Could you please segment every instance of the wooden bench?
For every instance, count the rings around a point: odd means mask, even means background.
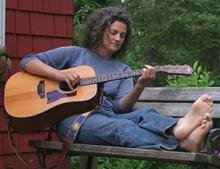
[[[209,169],[213,168],[220,168],[220,156],[216,155],[216,151],[212,150],[209,145],[215,146],[220,145],[220,140],[219,138],[220,134],[219,129],[214,129],[210,134],[208,138],[209,140],[209,144],[206,144],[206,150],[212,151],[212,154],[204,152],[198,153],[193,153],[178,151],[160,151],[147,149],[143,149],[120,147],[110,146],[92,145],[88,145],[76,143],[73,143],[70,148],[69,155],[75,155],[86,156],[87,162],[83,161],[84,166],[79,167],[88,169],[95,168],[94,159],[98,156],[111,157],[117,157],[130,159],[145,160],[156,160],[170,162],[177,162],[191,164],[201,168]],[[202,94],[206,93],[214,97],[214,114],[213,112],[214,127],[217,128],[220,126],[220,87],[180,88],[169,88],[149,87],[144,90],[137,103],[134,108],[139,108],[147,106],[155,109],[161,113],[169,116],[180,117],[184,116],[190,109],[193,102]],[[49,141],[37,140],[32,140],[28,143],[36,149],[41,158],[40,162],[42,167],[46,165],[43,157],[47,154],[50,153],[60,152],[62,149],[62,142]]]

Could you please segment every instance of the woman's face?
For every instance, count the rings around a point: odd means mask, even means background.
[[[121,48],[124,42],[127,31],[127,27],[126,24],[120,21],[115,21],[110,25],[108,26],[103,35],[103,37],[100,45],[97,49],[98,53],[104,57],[109,58],[116,52]]]

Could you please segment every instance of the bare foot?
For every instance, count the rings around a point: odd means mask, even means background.
[[[193,104],[191,108],[191,111],[187,113],[184,117],[180,119],[174,127],[173,129],[173,133],[176,138],[180,140],[188,137],[194,129],[198,127],[201,123],[204,118],[206,113],[210,113],[209,114],[213,111],[213,100],[211,96],[205,94],[205,95],[200,96]]]
[[[213,123],[211,117],[212,116],[206,116],[206,119],[203,119],[201,125],[196,128],[186,139],[180,140],[179,148],[186,151],[193,152],[200,152],[202,148],[203,143],[208,132],[211,127],[212,129]]]

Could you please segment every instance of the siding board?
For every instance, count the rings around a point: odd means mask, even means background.
[[[17,9],[18,7],[18,1],[16,0],[6,0],[6,5],[7,3],[6,8],[14,9]]]
[[[18,57],[22,57],[30,53],[32,53],[33,49],[32,51],[32,38],[33,37],[29,36],[18,35],[17,38],[18,42],[17,47],[18,45]]]
[[[64,37],[67,36],[67,26],[69,25],[67,25],[65,16],[61,16],[57,15],[58,16],[54,16],[55,21],[54,26],[55,24],[55,35],[58,36]]]
[[[16,14],[16,33],[21,34],[30,34],[30,29],[29,16],[29,12],[25,12],[17,11]]]
[[[0,125],[1,123],[0,128],[0,136],[1,134],[2,133],[4,132],[7,131],[7,119],[5,119],[4,111],[3,106],[0,106]],[[3,144],[1,142],[3,140],[0,140],[0,153],[1,152]],[[3,98],[2,94],[1,97]],[[0,137],[2,138],[3,136]],[[3,93],[2,91],[1,93]],[[1,104],[3,104],[2,102]]]
[[[13,151],[10,146],[7,133],[5,132],[6,133],[1,133],[2,139],[2,143],[4,146],[3,147],[3,151],[2,152],[4,155],[13,154]]]
[[[69,15],[73,14],[73,1],[67,1],[64,3],[61,2],[60,4],[61,12],[63,14],[71,14]]]
[[[0,98],[3,98],[1,99],[0,100],[0,106],[3,106],[3,102],[4,88],[4,83],[0,83],[0,92],[1,90],[0,94]],[[1,124],[1,123],[0,122],[0,124]]]
[[[47,0],[32,0],[33,6],[33,11],[36,11],[45,12],[44,7],[44,1],[49,1]]]
[[[20,60],[15,58],[13,59],[12,60],[12,67],[10,71],[10,75],[11,75],[19,71],[19,66]]]
[[[50,0],[50,12],[55,13],[61,13],[61,7],[60,9],[61,5],[61,1],[59,0]]]
[[[72,41],[72,39],[58,38],[54,38],[53,41],[53,48],[59,47],[62,46],[67,46],[71,45]]]
[[[32,8],[32,0],[18,0],[18,8],[22,10],[28,10],[29,11],[30,10],[31,12]]]
[[[44,12],[50,12],[50,1],[49,0],[45,0],[43,1],[44,5]],[[39,0],[35,0],[33,1],[37,1]]]
[[[0,165],[2,168],[0,169],[29,169],[31,168],[25,165],[19,160],[17,156],[12,155],[8,155],[6,156],[0,156],[0,161],[2,161],[2,165]],[[22,154],[22,157],[29,163],[33,166],[38,166],[37,161],[37,159],[33,153],[28,153],[26,154]]]
[[[19,71],[19,64],[21,59],[27,54],[41,52],[53,48],[63,46],[72,45],[72,26],[74,5],[72,0],[6,0],[6,48],[8,53],[11,57],[12,67],[9,74],[11,75]],[[28,169],[28,167],[21,163],[10,146],[7,133],[7,120],[3,113],[3,98],[4,84],[2,81],[0,84],[0,134],[0,169],[12,168],[15,169]],[[27,142],[31,139],[37,139],[42,140],[46,139],[48,134],[46,130],[41,132],[31,133],[13,133],[13,138],[18,152],[22,153],[22,156],[32,165],[39,168],[35,149],[30,148]],[[47,157],[46,161],[48,166],[52,166],[54,162],[59,160],[61,154],[54,154]],[[66,159],[62,167],[66,169],[71,169],[69,159]],[[52,132],[52,140],[58,140],[57,136],[55,132]]]
[[[33,37],[33,51],[35,51],[39,52],[47,50],[52,48],[52,39],[48,37]]]
[[[6,28],[7,32],[11,32],[14,33],[15,31],[15,10],[7,10],[6,15]]]
[[[67,35],[66,36],[70,38],[72,38],[73,31],[72,27],[74,26],[73,23],[73,17],[71,16],[66,16],[66,23]]]
[[[42,14],[36,13],[31,13],[31,26],[30,24],[31,28],[31,33],[35,35],[46,35],[53,36],[54,34],[54,22],[53,15]]]
[[[17,38],[15,34],[6,34],[6,46],[7,52],[9,55],[9,56],[13,58],[14,57],[18,56],[18,49],[17,42]],[[7,30],[7,27],[6,28]]]

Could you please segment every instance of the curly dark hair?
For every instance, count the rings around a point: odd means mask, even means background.
[[[110,25],[114,22],[116,21],[120,21],[127,25],[127,31],[124,42],[121,48],[114,54],[113,58],[119,57],[124,53],[126,48],[128,45],[129,38],[131,31],[131,24],[130,19],[126,11],[121,7],[105,7],[100,9],[99,9],[89,15],[87,18],[84,29],[82,40],[82,46],[86,48],[93,49],[95,49],[101,42],[104,33],[108,27]]]

